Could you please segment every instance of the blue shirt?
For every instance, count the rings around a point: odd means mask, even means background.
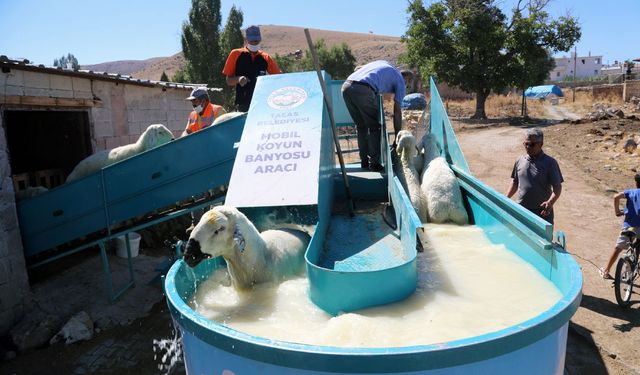
[[[625,217],[624,219],[623,228],[633,227],[640,228],[640,189],[628,189],[624,191],[624,195],[626,199],[626,206],[624,212]]]
[[[367,64],[363,66],[349,76],[347,79],[351,81],[365,82],[372,86],[377,94],[393,93],[395,101],[400,104],[406,93],[405,87],[405,83],[400,71],[388,62],[383,60],[379,60]]]

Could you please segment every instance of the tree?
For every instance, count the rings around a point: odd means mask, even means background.
[[[543,10],[549,0],[519,0],[510,21],[492,0],[443,0],[425,8],[420,0],[415,0],[409,3],[408,11],[410,16],[407,32],[402,38],[408,52],[402,59],[410,65],[418,67],[423,78],[433,74],[438,79],[476,95],[476,109],[472,118],[486,118],[485,100],[492,91],[499,92],[510,86],[520,87],[545,78],[553,67],[550,53],[554,51],[568,51],[580,37],[580,29],[573,17],[563,17],[552,21]]]
[[[79,70],[80,68],[78,61],[73,54],[69,53],[65,57],[64,55],[59,59],[54,59],[53,66],[68,69],[72,69],[75,71]]]
[[[189,12],[188,21],[183,22],[181,43],[185,61],[184,73],[180,73],[186,80],[182,82],[203,83],[211,87],[224,87],[225,82],[221,72],[225,61],[220,51],[219,31],[221,23],[220,8],[220,0],[192,0],[192,6]]]
[[[552,54],[560,50],[567,51],[580,37],[580,29],[575,19],[567,17],[561,17],[557,20],[549,21],[547,13],[542,10],[548,1],[544,0],[537,0],[528,2],[526,7],[521,5],[521,0],[514,9],[510,24],[508,27],[509,35],[507,43],[507,55],[509,63],[510,73],[513,79],[511,84],[523,92],[522,109],[522,116],[526,118],[526,101],[524,94],[526,88],[544,83],[555,64]]]
[[[278,66],[282,71],[286,73],[294,72],[298,72],[305,71],[302,64],[302,60],[290,54],[288,55],[283,55],[275,54],[274,60]]]
[[[325,70],[331,75],[332,79],[345,79],[354,71],[356,59],[348,45],[344,43],[327,48],[323,39],[319,39],[314,45],[318,58],[321,69]],[[314,70],[312,59],[310,54],[307,50],[303,64],[310,70]]]
[[[229,54],[231,50],[242,47],[244,43],[244,39],[242,31],[243,17],[243,12],[239,10],[233,5],[230,10],[227,21],[221,34],[220,42],[221,52],[225,57]]]
[[[160,81],[165,82],[169,82],[169,79],[165,71],[163,71],[160,78]]]
[[[244,37],[241,29],[243,22],[243,12],[239,10],[233,4],[228,16],[227,21],[221,34],[220,43],[221,54],[223,58],[222,62],[226,61],[226,56],[234,49],[242,47],[244,43]],[[234,99],[235,99],[233,87],[223,84],[223,90],[222,94],[225,107],[230,108],[234,106]],[[218,74],[222,74],[222,65]]]

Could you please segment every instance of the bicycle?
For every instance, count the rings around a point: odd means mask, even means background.
[[[634,230],[626,230],[620,234],[630,237],[629,246],[624,254],[618,260],[615,273],[614,282],[614,287],[616,300],[619,306],[624,308],[629,307],[635,280],[640,276],[639,264],[640,250],[640,240]]]

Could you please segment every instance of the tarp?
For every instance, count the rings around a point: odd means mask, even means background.
[[[524,95],[527,97],[544,98],[551,94],[554,94],[560,97],[564,96],[560,88],[556,85],[543,85],[541,86],[536,86],[530,87],[526,90]]]
[[[427,103],[424,95],[420,93],[414,93],[405,96],[402,101],[401,106],[402,109],[417,110],[423,110],[426,106]]]

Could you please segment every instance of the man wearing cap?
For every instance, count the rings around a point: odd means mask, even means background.
[[[184,100],[190,100],[193,108],[188,118],[188,122],[181,136],[186,136],[210,126],[216,118],[226,112],[222,106],[211,104],[208,92],[206,87],[200,87],[192,89],[190,96]]]
[[[342,87],[342,94],[347,108],[356,125],[359,153],[362,168],[378,172],[384,169],[380,162],[381,140],[381,125],[379,119],[379,113],[377,94],[393,94],[394,100],[394,130],[396,135],[401,129],[402,121],[401,102],[406,93],[405,84],[412,78],[412,73],[406,70],[400,71],[388,62],[383,60],[378,60],[362,66],[349,76]]]
[[[236,96],[235,103],[240,111],[244,112],[248,111],[258,76],[269,74],[277,74],[282,73],[274,60],[267,54],[260,50],[260,44],[261,38],[260,29],[256,26],[249,26],[245,32],[245,46],[231,51],[227,59],[222,72],[226,77],[227,85],[236,87]]]

